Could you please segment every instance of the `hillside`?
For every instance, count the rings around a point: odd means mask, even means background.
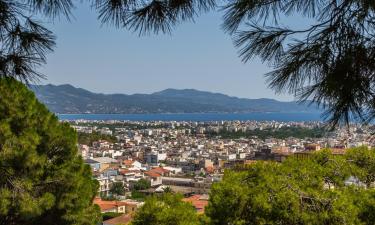
[[[99,114],[113,113],[117,114],[121,113],[125,114],[132,113],[211,113],[215,112],[226,113],[268,112],[318,112],[316,107],[299,104],[295,102],[282,102],[271,99],[249,99],[233,97],[227,95],[189,89],[180,90],[174,89],[168,89],[150,94],[135,94],[131,95],[121,94],[102,94],[94,93],[84,89],[74,87],[71,85],[49,85],[36,85],[31,87],[36,94],[37,98],[48,106],[50,110],[54,112],[67,114],[72,113],[94,113]]]

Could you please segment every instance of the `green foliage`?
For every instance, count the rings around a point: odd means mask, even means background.
[[[103,221],[111,219],[119,216],[123,214],[122,213],[110,212],[105,212],[107,213],[102,213],[102,219]]]
[[[362,148],[352,149],[347,152],[345,156],[347,160],[349,160],[357,167],[361,169],[355,174],[355,175],[361,179],[369,188],[371,184],[375,182],[375,156],[374,151],[369,151],[365,148],[364,147]]]
[[[163,192],[166,193],[173,193],[173,191],[171,187],[167,186],[168,187],[163,188]]]
[[[55,36],[38,21],[34,19],[34,15],[39,12],[40,7],[45,7],[45,6],[57,9],[55,4],[49,1],[49,4],[44,1],[34,0],[26,1],[19,0],[5,1],[0,1],[1,26],[0,33],[1,38],[0,41],[0,78],[7,77],[13,77],[25,82],[30,82],[43,76],[35,70],[36,67],[46,62],[46,53],[51,52],[53,47],[55,46]],[[47,11],[44,15],[48,15]]]
[[[141,178],[143,179],[141,179],[135,183],[133,188],[136,190],[145,190],[151,187],[151,182],[148,180]]]
[[[272,138],[276,138],[283,139],[291,137],[299,138],[303,139],[304,138],[320,138],[327,134],[326,130],[323,128],[311,128],[313,129],[298,127],[283,127],[278,129],[267,129],[259,130],[261,129],[250,130],[245,132],[239,131],[235,132],[227,131],[221,131],[218,133],[209,133],[209,135],[216,136],[221,136],[221,138],[229,138],[233,139],[242,138],[247,138],[251,137],[256,136],[261,139]]]
[[[139,201],[144,201],[146,197],[146,196],[145,194],[135,190],[134,189],[131,193],[131,199]]]
[[[150,188],[151,186],[151,182],[148,180],[142,178],[142,179],[139,180],[134,184],[133,189],[131,193],[131,198],[135,200],[142,201],[144,201],[146,197],[147,196],[143,193],[139,191],[141,190],[145,190]]]
[[[137,211],[132,222],[132,225],[195,225],[199,224],[199,219],[195,210],[193,206],[189,203],[181,201],[182,197],[183,196],[170,194],[170,193],[159,196],[154,196],[147,198],[144,205]]]
[[[78,142],[79,144],[92,145],[92,143],[96,141],[103,140],[113,143],[116,143],[117,141],[116,136],[101,134],[97,132],[88,133],[84,133],[78,132]]]
[[[110,189],[110,193],[114,195],[124,195],[125,193],[124,184],[121,182],[116,182],[114,183],[113,183]]]
[[[368,168],[375,156],[375,150],[368,150],[364,148],[351,149],[346,156],[334,156],[327,150],[312,155],[310,159],[303,160],[292,157],[282,163],[268,162],[258,162],[243,171],[226,171],[222,182],[213,185],[208,206],[206,212],[211,224],[215,225],[224,224],[354,224],[373,224],[374,213],[375,190],[355,185],[344,184],[351,176],[358,177],[362,183],[368,181],[368,176],[374,176],[374,172]]]
[[[51,224],[57,225],[80,224],[84,225],[95,224],[100,221],[99,209],[91,203],[97,191],[98,185],[92,178],[91,170],[77,154],[77,140],[76,133],[68,124],[59,122],[56,116],[49,112],[46,107],[37,101],[33,93],[22,84],[11,78],[2,78],[0,82],[0,187],[0,224],[42,224],[46,225]]]

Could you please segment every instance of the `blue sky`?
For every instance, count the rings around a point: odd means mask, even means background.
[[[143,36],[139,37],[137,33],[100,24],[96,17],[97,13],[85,4],[78,4],[74,14],[75,18],[69,22],[63,19],[46,24],[57,36],[57,46],[54,52],[48,55],[48,63],[41,70],[48,78],[40,83],[63,84],[67,83],[96,92],[105,93],[123,93],[127,94],[140,93],[150,93],[168,88],[190,88],[227,94],[233,96],[252,98],[273,98],[281,100],[293,100],[293,96],[283,95],[277,95],[268,88],[263,75],[271,69],[256,59],[246,64],[242,63],[233,44],[230,36],[226,34],[220,29],[221,19],[221,13],[214,12],[204,15],[196,19],[195,23],[187,22],[182,24],[175,29],[171,35],[164,34]]]

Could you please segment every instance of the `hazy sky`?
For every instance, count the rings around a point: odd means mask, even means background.
[[[48,55],[48,64],[41,70],[48,78],[41,83],[63,84],[67,83],[96,92],[107,93],[150,93],[168,88],[191,88],[208,91],[218,92],[234,96],[252,98],[273,98],[281,100],[293,100],[292,96],[282,95],[275,95],[273,91],[267,88],[263,74],[271,69],[258,60],[254,60],[246,64],[242,63],[232,42],[231,38],[220,29],[221,19],[220,13],[210,13],[197,18],[195,23],[187,22],[177,27],[171,35],[153,35],[139,37],[136,33],[123,29],[123,30],[101,24],[96,18],[97,14],[88,5],[78,4],[74,14],[75,18],[69,22],[64,20],[56,21],[47,25],[57,36],[57,46],[54,53]]]

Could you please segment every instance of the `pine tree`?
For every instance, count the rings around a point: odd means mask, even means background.
[[[16,225],[39,224],[59,224],[63,225],[72,224],[96,224],[100,219],[98,208],[91,203],[97,192],[98,185],[96,181],[92,179],[91,170],[77,154],[77,137],[75,132],[68,124],[59,122],[57,117],[46,109],[44,105],[38,102],[32,91],[28,90],[26,86],[12,78],[1,78],[0,83],[0,206],[0,224]]]

